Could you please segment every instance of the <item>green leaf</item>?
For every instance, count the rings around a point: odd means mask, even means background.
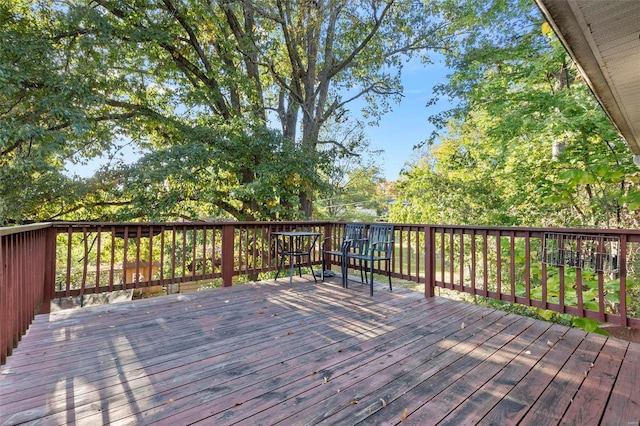
[[[605,295],[605,300],[610,301],[608,302],[619,304],[620,302],[620,297],[619,292],[610,292]]]
[[[548,310],[538,309],[537,312],[541,317],[548,321],[552,319],[556,314],[554,311]]]

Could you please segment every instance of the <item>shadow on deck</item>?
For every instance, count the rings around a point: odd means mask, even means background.
[[[371,299],[366,287],[354,282],[345,290],[335,280],[315,285],[308,277],[295,278],[291,289],[287,279],[59,312],[38,316],[18,348],[0,370],[0,425],[31,422],[46,424],[228,424],[313,424],[321,422],[344,425],[363,424],[529,424],[637,424],[640,419],[640,345],[442,298],[425,299],[421,294],[395,288],[392,294],[379,285]]]

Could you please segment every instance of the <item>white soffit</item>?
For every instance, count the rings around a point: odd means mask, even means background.
[[[534,0],[578,66],[581,73],[591,89],[624,138],[634,154],[640,155],[640,0]]]

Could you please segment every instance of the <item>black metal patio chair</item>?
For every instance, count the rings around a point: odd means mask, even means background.
[[[361,252],[361,245],[366,237],[367,228],[367,224],[346,224],[343,233],[339,249],[331,249],[337,245],[331,242],[335,239],[331,237],[326,237],[323,242],[322,251],[322,279],[324,282],[326,267],[326,257],[330,255],[340,257],[341,263],[341,270],[343,283],[343,287],[345,286],[346,272],[346,262],[345,257],[346,253],[352,252],[357,253]]]
[[[373,280],[374,266],[375,262],[384,263],[389,282],[389,288],[392,292],[391,273],[390,265],[394,246],[394,230],[393,225],[371,225],[368,230],[368,235],[359,246],[360,252],[352,252],[346,253],[345,260],[345,269],[348,267],[350,259],[357,260],[360,266],[361,279],[364,284],[363,272],[368,269],[369,275],[366,280],[370,286],[370,295],[373,296]],[[347,287],[347,279],[345,279],[343,284]]]

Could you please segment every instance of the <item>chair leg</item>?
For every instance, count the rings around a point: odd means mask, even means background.
[[[290,256],[290,287],[292,287],[292,279],[295,266],[295,256],[291,255]]]
[[[370,296],[373,296],[373,284],[374,282],[373,275],[374,261],[370,262]]]
[[[341,265],[340,263],[341,269],[341,275],[342,287],[345,288],[346,288],[346,269],[347,271],[346,264],[346,256],[342,255],[344,256],[341,256]]]
[[[322,266],[321,275],[321,279],[324,283],[325,277],[325,257],[323,252],[322,254],[322,261],[321,268]]]
[[[317,280],[315,274],[313,270],[311,259],[311,258],[310,254],[308,257],[309,265],[311,272],[311,273],[314,278],[314,281],[317,285]]]
[[[391,275],[390,268],[390,261],[391,260],[387,261],[387,272],[389,283],[389,291],[392,291]]]
[[[348,259],[345,257],[343,257],[343,263],[342,270],[343,268],[342,275],[342,280],[343,288],[348,288],[348,270],[349,268],[348,263]]]
[[[279,264],[277,272],[274,280],[277,280],[281,270],[283,266],[284,260],[284,255],[281,255]]]

